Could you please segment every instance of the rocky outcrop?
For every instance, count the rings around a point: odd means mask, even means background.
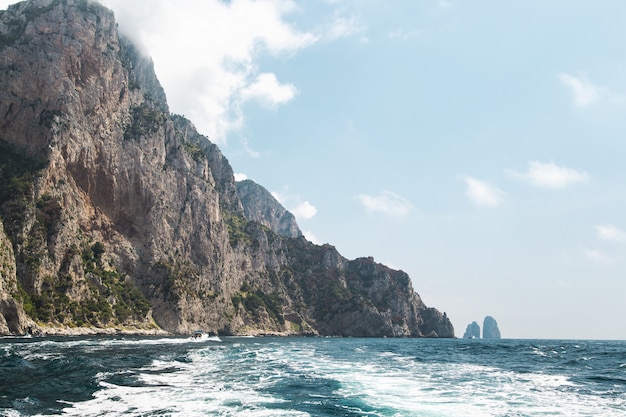
[[[501,337],[496,320],[490,316],[485,316],[483,323],[483,332],[482,339],[500,339]],[[464,334],[462,338],[468,338],[472,339],[481,337],[480,326],[475,321],[468,325]]]
[[[256,221],[266,226],[276,233],[286,237],[297,238],[303,235],[297,224],[295,217],[280,204],[265,188],[251,180],[244,180],[236,183],[237,194],[243,206],[245,218],[250,221]]]
[[[310,244],[291,224],[284,228],[281,219],[288,217],[262,197],[258,189],[240,198],[231,167],[216,145],[197,132],[190,121],[170,113],[150,60],[118,34],[112,11],[88,0],[29,0],[0,11],[0,215],[4,229],[0,236],[3,273],[0,283],[0,333],[20,333],[34,321],[39,328],[69,329],[78,328],[122,329],[150,333],[163,329],[178,334],[199,328],[224,334],[310,334],[355,336],[454,337],[454,329],[446,315],[426,306],[414,290],[408,276],[367,259],[346,260],[331,246]]]
[[[464,332],[463,338],[475,339],[476,338],[477,339],[481,337],[480,328],[480,327],[476,321],[473,322],[467,326],[465,333]]]
[[[447,316],[446,312],[441,313],[440,311],[435,308],[427,308],[419,312],[421,322],[419,326],[422,336],[434,338],[441,337],[454,337],[454,329],[451,322]]]
[[[2,223],[0,223],[0,334],[24,334],[29,332],[29,330],[35,327],[34,323],[29,319],[24,310],[22,303],[19,302],[20,296],[18,289],[16,274],[15,260],[11,242],[6,235]]]
[[[496,320],[490,316],[485,316],[483,324],[483,339],[500,339],[501,337],[500,331],[497,324]]]

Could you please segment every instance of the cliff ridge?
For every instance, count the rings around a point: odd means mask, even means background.
[[[28,0],[0,12],[0,164],[0,334],[91,328],[109,332],[122,331],[187,333],[197,328],[224,334],[285,334],[410,337],[454,337],[454,330],[447,316],[424,304],[404,272],[392,270],[367,258],[346,260],[330,245],[319,246],[305,240],[288,212],[250,188],[247,193],[235,182],[232,168],[217,146],[198,133],[190,120],[170,114],[164,93],[154,73],[152,62],[118,32],[113,13],[100,4],[85,0]]]

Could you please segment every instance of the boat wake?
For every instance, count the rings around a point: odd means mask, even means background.
[[[201,330],[195,330],[190,337],[191,340],[195,342],[203,342],[212,341],[221,342],[221,340],[218,336],[214,335],[210,335]]]
[[[222,340],[217,336],[210,336],[207,334],[203,334],[199,336],[192,336],[188,339],[194,342],[222,342]]]

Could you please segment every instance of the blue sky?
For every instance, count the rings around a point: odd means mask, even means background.
[[[295,215],[309,240],[333,244],[345,257],[373,256],[377,261],[407,272],[426,303],[448,313],[460,337],[468,324],[492,314],[506,338],[626,338],[626,258],[626,168],[623,161],[626,154],[626,4],[622,1],[454,1],[335,0],[331,1],[166,0],[106,0],[120,21],[120,29],[131,35],[154,60],[173,112],[183,114],[222,148],[240,178],[251,178],[273,192]]]

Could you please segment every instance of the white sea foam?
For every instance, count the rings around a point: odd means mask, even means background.
[[[74,416],[163,415],[178,416],[199,415],[242,416],[301,416],[316,415],[296,410],[292,398],[283,394],[292,387],[286,381],[305,384],[297,400],[312,407],[322,407],[330,401],[337,410],[344,410],[346,414],[381,416],[510,416],[622,416],[626,414],[626,399],[622,391],[596,393],[587,386],[584,390],[568,376],[535,368],[534,372],[519,372],[461,361],[447,362],[443,353],[437,360],[419,360],[400,349],[390,352],[380,352],[364,343],[350,350],[343,353],[333,340],[331,349],[323,341],[251,340],[245,342],[226,340],[222,343],[193,344],[186,338],[157,338],[152,339],[116,339],[85,342],[84,350],[108,349],[112,351],[130,344],[145,344],[154,355],[147,364],[138,364],[133,368],[99,372],[96,376],[98,388],[88,401],[67,403],[62,414]],[[528,346],[522,353],[542,363],[551,359],[562,361],[570,357],[565,346]],[[27,354],[44,354],[29,346]],[[317,383],[321,384],[319,392],[314,389]]]
[[[521,415],[518,410],[526,410],[524,415],[589,415],[622,416],[624,411],[612,408],[623,403],[623,399],[603,404],[598,404],[598,397],[578,393],[575,385],[566,376],[537,373],[520,374],[491,367],[467,364],[425,363],[415,362],[413,358],[392,353],[385,353],[371,360],[356,362],[339,362],[322,357],[315,357],[315,363],[308,363],[303,355],[290,360],[305,361],[292,366],[323,376],[340,381],[341,387],[339,394],[347,398],[359,398],[375,409],[393,408],[398,415],[465,416],[510,416]]]
[[[267,405],[281,403],[282,399],[259,393],[256,388],[265,383],[261,380],[255,384],[248,379],[224,378],[230,372],[224,365],[224,358],[222,354],[207,350],[191,352],[188,356],[189,362],[183,362],[167,360],[154,360],[150,365],[137,369],[138,386],[120,386],[100,380],[100,388],[94,395],[94,399],[85,402],[75,403],[63,410],[65,415],[78,416],[156,415],[170,415],[189,416],[193,415],[254,416],[306,416],[306,413],[268,408]],[[268,350],[260,355],[273,356]]]
[[[534,373],[528,374],[520,374],[489,367],[464,364],[428,364],[407,369],[391,369],[381,366],[376,370],[372,370],[371,365],[364,366],[359,364],[346,374],[335,374],[334,377],[342,381],[344,396],[364,394],[367,402],[375,407],[383,407],[391,403],[403,415],[487,416],[516,415],[520,409],[526,410],[527,415],[599,415],[612,416],[622,415],[623,411],[612,410],[611,403],[604,405],[598,404],[598,397],[582,395],[569,388],[575,385],[564,376]]]

